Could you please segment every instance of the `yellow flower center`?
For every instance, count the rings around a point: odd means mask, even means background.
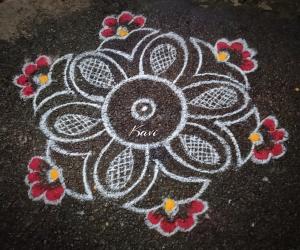
[[[165,209],[166,213],[170,213],[176,208],[176,204],[175,200],[168,198],[167,198],[164,203],[164,211]]]
[[[126,27],[122,27],[122,26],[118,28],[117,31],[118,36],[123,37],[127,36],[129,33],[127,28]]]
[[[253,134],[252,132],[248,138],[252,143],[259,142],[261,139],[261,135],[259,133],[255,132],[253,132]]]
[[[217,60],[220,62],[226,62],[229,58],[229,53],[225,51],[222,51],[218,53],[217,56]]]
[[[49,172],[49,177],[52,182],[56,181],[59,177],[59,171],[55,168],[51,168]]]
[[[43,74],[39,76],[39,83],[42,85],[46,84],[48,81],[48,76],[45,74]]]

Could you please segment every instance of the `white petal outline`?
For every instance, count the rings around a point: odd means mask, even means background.
[[[55,161],[51,155],[51,150],[52,150],[60,154],[68,156],[80,156],[84,158],[83,166],[82,171],[82,177],[85,193],[86,194],[82,194],[77,192],[70,189],[65,186],[65,193],[70,196],[76,199],[83,201],[89,200],[93,200],[93,197],[92,192],[88,183],[87,176],[87,172],[88,164],[87,166],[88,161],[92,154],[91,151],[86,153],[78,153],[72,152],[62,149],[57,145],[56,145],[54,141],[48,140],[46,152],[47,159],[51,159],[52,164],[57,165]],[[63,172],[63,168],[61,167],[61,168]]]
[[[98,170],[99,166],[101,169],[100,163],[101,159],[106,151],[108,150],[112,143],[113,143],[114,139],[112,139],[101,151],[98,158],[97,159],[94,166],[94,171],[93,176],[95,184],[96,189],[105,197],[112,198],[119,198],[127,194],[133,190],[142,180],[144,177],[148,167],[149,161],[149,149],[145,149],[145,163],[142,171],[140,176],[135,183],[133,183],[130,187],[123,191],[114,192],[110,192],[106,190],[102,184],[100,182],[98,175]]]
[[[152,181],[145,191],[139,196],[123,205],[123,208],[133,211],[137,213],[146,213],[157,209],[163,206],[163,201],[161,204],[147,209],[135,207],[135,204],[139,202],[141,200],[147,195],[154,184],[155,184],[159,171],[161,171],[167,176],[170,178],[180,182],[187,183],[203,183],[203,184],[199,191],[194,195],[193,196],[186,199],[176,200],[176,203],[180,205],[188,203],[200,197],[207,188],[210,182],[210,180],[208,179],[196,177],[185,177],[179,176],[168,171],[164,165],[158,160],[154,158],[155,165],[154,172],[154,176]]]
[[[49,79],[47,84],[42,86],[38,88],[37,92],[34,97],[33,100],[33,109],[35,113],[35,115],[39,108],[40,108],[47,102],[54,97],[57,96],[65,94],[70,94],[74,93],[68,84],[67,77],[67,71],[69,67],[73,54],[68,54],[66,55],[61,57],[54,61],[54,62],[51,66],[48,75]],[[65,60],[66,60],[67,60],[63,75],[64,79],[64,83],[66,90],[59,92],[57,92],[46,98],[41,102],[37,106],[37,99],[39,95],[40,92],[49,86],[53,82],[52,77],[53,70],[55,65]]]
[[[168,38],[174,40],[180,47],[183,50],[184,54],[184,58],[183,56],[184,63],[181,70],[178,75],[173,81],[175,84],[182,75],[187,65],[188,59],[188,50],[185,42],[183,38],[177,34],[173,32],[169,32],[158,36],[149,42],[145,47],[141,55],[139,63],[139,74],[141,75],[145,75],[143,64],[143,61],[145,53],[150,46],[151,46],[153,42],[161,38]]]
[[[257,125],[253,132],[258,130],[260,126],[260,116],[256,107],[254,106],[249,112],[242,117],[236,120],[223,122],[221,121],[215,121],[214,124],[218,126],[222,130],[226,132],[229,136],[235,148],[237,160],[237,167],[240,167],[246,163],[251,157],[252,156],[255,145],[253,144],[249,153],[244,159],[242,158],[240,149],[237,140],[236,140],[234,135],[231,131],[227,126],[229,126],[242,122],[246,121],[250,116],[254,115],[256,120]]]
[[[101,135],[105,130],[105,129],[102,130],[90,136],[83,137],[79,138],[75,138],[71,139],[59,137],[54,134],[48,129],[47,122],[48,118],[52,113],[53,112],[60,108],[72,105],[78,105],[78,106],[82,105],[91,106],[96,108],[101,111],[101,106],[97,104],[82,102],[71,102],[69,103],[63,104],[55,107],[55,108],[49,110],[43,114],[40,120],[39,126],[41,131],[51,140],[61,142],[67,143],[71,143],[85,141],[95,138]]]
[[[248,105],[251,99],[245,89],[237,85],[237,84],[226,81],[214,80],[210,80],[212,81],[202,81],[194,83],[188,86],[182,88],[183,92],[188,89],[189,89],[203,85],[209,84],[213,84],[215,83],[216,85],[220,84],[228,86],[230,86],[236,89],[243,95],[244,99],[244,104],[238,109],[232,112],[226,113],[222,115],[196,115],[188,114],[188,118],[189,117],[196,119],[213,119],[227,117],[238,113],[245,109]]]
[[[244,87],[247,89],[251,88],[250,87],[247,76],[246,75],[244,71],[243,71],[237,66],[236,65],[229,62],[221,62],[224,63],[236,71],[238,71],[244,79],[245,83]],[[191,36],[190,41],[194,44],[200,43],[209,49],[212,53],[216,59],[217,53],[215,49],[211,44],[197,38],[192,37]],[[199,67],[199,71],[200,69],[202,67]],[[195,73],[198,74],[199,72]],[[219,63],[218,61],[217,63]]]
[[[130,34],[137,32],[144,31],[152,31],[151,33],[143,37],[137,44],[132,51],[131,54],[125,53],[124,52],[112,49],[105,48],[101,48],[105,42],[112,40],[124,40],[124,38],[117,37],[113,37],[106,39],[101,44],[97,49],[96,51],[99,52],[105,52],[105,51],[114,53],[118,55],[122,56],[128,60],[131,61],[134,59],[135,54],[137,51],[140,45],[149,37],[154,35],[155,34],[159,33],[159,30],[157,30],[150,28],[140,28],[142,29],[133,30]]]
[[[187,162],[174,152],[170,144],[171,143],[167,143],[166,142],[165,147],[172,157],[178,162],[184,166],[197,172],[204,173],[214,174],[216,173],[225,171],[229,167],[232,158],[230,146],[228,144],[222,137],[218,135],[214,132],[205,127],[195,123],[187,122],[187,125],[194,126],[210,134],[216,138],[220,143],[223,147],[226,155],[226,160],[224,164],[220,168],[213,170],[208,170],[197,168]]]
[[[119,64],[113,60],[113,59],[102,53],[95,51],[89,51],[91,52],[86,52],[81,54],[76,57],[75,57],[70,66],[69,75],[72,83],[77,92],[81,94],[84,97],[92,101],[99,102],[103,102],[105,98],[106,97],[102,96],[91,95],[82,90],[77,86],[75,76],[75,70],[78,63],[82,58],[87,57],[97,57],[101,58],[101,57],[105,59],[114,65],[119,71],[124,78],[125,79],[127,79],[127,75],[126,74]]]

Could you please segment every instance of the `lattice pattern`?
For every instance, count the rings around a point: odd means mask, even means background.
[[[237,94],[234,90],[227,87],[222,87],[218,88],[214,88],[207,91],[195,98],[190,102],[190,104],[208,109],[219,109],[228,108],[234,105],[238,100]]]
[[[87,58],[83,60],[82,60],[79,66],[78,66],[82,75],[89,83],[98,87],[107,88],[111,88],[114,83],[115,83],[114,78],[109,67],[109,66],[99,59],[95,58]]]
[[[175,47],[169,44],[161,44],[154,48],[150,56],[150,64],[153,71],[155,75],[158,75],[166,71],[174,62],[176,60],[177,52]]]
[[[185,150],[187,153],[192,159],[201,163],[212,165],[218,164],[219,160],[219,155],[214,147],[209,143],[196,136],[192,135],[180,135],[180,138]]]
[[[55,121],[54,128],[60,133],[61,133],[72,136],[78,135],[87,132],[99,122],[99,120],[89,117],[77,114],[66,114],[61,116]]]
[[[127,148],[118,155],[110,164],[109,168],[108,168],[106,177],[107,183],[111,189],[116,190],[120,190],[120,189],[125,187],[127,183],[130,179],[132,173],[134,162],[132,152],[130,148]]]

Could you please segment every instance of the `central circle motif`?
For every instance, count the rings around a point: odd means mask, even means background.
[[[181,90],[174,85],[173,83],[161,78],[152,76],[137,76],[126,80],[115,86],[106,97],[102,107],[102,115],[103,123],[110,136],[124,145],[140,149],[157,147],[169,141],[178,135],[180,131],[184,128],[186,122],[187,110],[187,106],[185,98]]]
[[[145,121],[152,117],[154,114],[156,109],[156,105],[154,101],[152,99],[142,98],[140,99],[138,99],[132,106],[131,111],[132,117],[140,121]]]

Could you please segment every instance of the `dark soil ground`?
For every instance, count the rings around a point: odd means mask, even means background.
[[[40,5],[35,1],[23,1],[10,5],[12,1],[0,1],[1,17],[0,65],[1,69],[0,77],[2,90],[0,94],[0,139],[0,202],[0,236],[2,249],[197,249],[300,249],[299,211],[300,203],[300,143],[299,127],[300,123],[300,81],[298,73],[300,64],[300,39],[299,4],[295,1],[233,1],[124,1],[120,2],[100,1],[73,1],[53,1]],[[209,216],[204,222],[189,233],[179,233],[169,238],[164,237],[145,226],[143,217],[127,211],[114,204],[105,202],[82,202],[66,197],[60,206],[49,206],[28,199],[24,177],[27,173],[26,165],[31,156],[43,154],[45,145],[45,138],[39,130],[33,115],[31,103],[20,100],[17,87],[12,84],[12,78],[20,71],[25,59],[33,59],[40,53],[55,56],[92,50],[99,45],[98,32],[104,17],[113,13],[119,13],[123,10],[130,10],[134,13],[143,13],[147,18],[147,26],[186,35],[193,35],[211,43],[222,37],[232,39],[244,37],[258,52],[259,69],[248,77],[252,87],[250,94],[262,116],[275,115],[282,126],[289,132],[288,151],[283,158],[262,166],[249,162],[238,172],[229,171],[214,177],[214,185],[210,186],[202,198],[210,202]]]

